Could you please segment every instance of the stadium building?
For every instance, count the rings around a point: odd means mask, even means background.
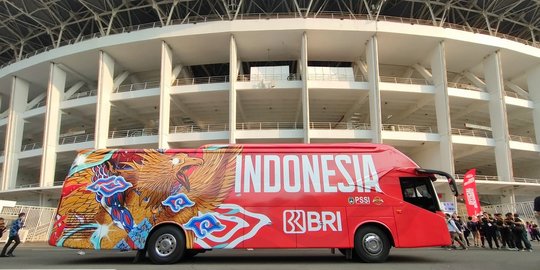
[[[299,143],[374,142],[392,145],[412,158],[422,167],[447,171],[461,177],[468,169],[477,168],[480,199],[485,204],[505,204],[529,200],[540,191],[540,45],[539,2],[530,0],[431,1],[427,0],[281,0],[201,0],[137,1],[103,0],[55,1],[16,0],[0,2],[0,160],[1,166],[0,199],[17,201],[22,204],[56,206],[64,178],[79,148],[190,148],[216,143]],[[446,184],[437,185],[443,201],[452,200]]]

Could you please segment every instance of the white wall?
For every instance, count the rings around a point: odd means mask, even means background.
[[[526,168],[522,168],[518,171],[515,171],[515,168],[514,171],[514,176],[517,177],[531,178],[538,179],[540,178],[540,166],[533,166]]]
[[[417,151],[411,154],[410,158],[417,163],[420,167],[428,169],[435,169],[439,170],[444,166],[442,166],[440,158],[438,158],[440,155],[440,148],[438,143],[430,143],[432,144],[427,144],[417,148]],[[452,171],[447,173],[453,173]]]

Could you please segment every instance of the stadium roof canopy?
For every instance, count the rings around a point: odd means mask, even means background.
[[[460,25],[464,30],[477,31],[492,35],[507,35],[534,46],[539,38],[540,20],[539,12],[540,0],[304,0],[122,0],[0,0],[0,65],[11,63],[43,51],[98,36],[103,36],[146,28],[213,20],[234,20],[265,17],[317,17],[338,16],[342,18],[379,20],[383,18],[390,20],[387,16],[404,18],[408,20],[418,20],[436,26]]]

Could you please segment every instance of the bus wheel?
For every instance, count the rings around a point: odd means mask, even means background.
[[[149,257],[153,263],[160,264],[171,264],[176,262],[181,259],[185,251],[185,237],[182,232],[178,229],[172,226],[165,226],[156,230],[150,237],[148,243],[147,250]]]
[[[389,254],[390,248],[390,242],[385,232],[378,228],[374,226],[366,226],[360,228],[355,235],[355,248],[356,254],[361,261],[371,263],[377,263],[386,261]]]

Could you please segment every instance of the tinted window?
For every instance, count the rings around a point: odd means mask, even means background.
[[[433,212],[439,210],[439,206],[435,197],[436,195],[434,191],[432,183],[430,179],[426,177],[410,177],[408,178],[400,178],[402,193],[404,201]]]

